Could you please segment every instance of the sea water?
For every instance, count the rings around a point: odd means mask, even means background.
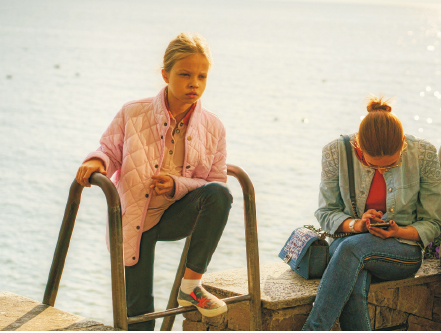
[[[159,70],[163,53],[169,41],[182,31],[200,32],[211,45],[214,62],[202,101],[204,106],[219,116],[227,129],[228,163],[243,166],[253,181],[256,193],[260,262],[264,264],[279,261],[277,254],[292,230],[305,224],[317,224],[313,214],[316,208],[321,168],[321,147],[341,134],[356,132],[360,121],[366,113],[364,98],[370,93],[394,97],[393,111],[400,117],[406,132],[427,139],[439,147],[441,143],[441,7],[437,1],[414,4],[410,1],[251,1],[170,1],[130,0],[62,1],[0,0],[0,291],[9,291],[41,301],[44,291],[70,186],[84,157],[99,146],[99,138],[121,106],[128,101],[155,95],[163,85]],[[56,303],[58,308],[112,325],[110,262],[105,243],[106,202],[100,189],[95,187],[84,192]],[[234,177],[227,180],[235,198],[227,226],[209,267],[209,272],[246,267],[243,219],[243,201],[240,187]],[[160,242],[157,247],[154,285],[157,310],[165,308],[183,244],[179,242]],[[182,317],[178,316],[174,329],[181,329]]]

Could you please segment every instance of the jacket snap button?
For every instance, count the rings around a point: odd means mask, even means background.
[[[158,168],[158,165],[155,165],[155,168]]]
[[[188,169],[192,166],[188,165],[187,164],[186,169]]]
[[[132,257],[133,260],[137,259],[135,258],[137,257]]]
[[[169,152],[170,155],[174,153],[173,152],[171,149]]]
[[[171,140],[171,143],[174,144],[176,142],[173,140]]]
[[[176,129],[176,133],[178,133],[179,135],[180,131],[179,129],[178,129]]]
[[[135,226],[137,227],[135,228],[139,230],[140,228],[140,226]]]
[[[167,126],[167,123],[164,123],[164,126]]]
[[[145,197],[148,198],[149,196],[149,194],[145,194]]]
[[[180,126],[183,126],[183,123],[181,121]]]

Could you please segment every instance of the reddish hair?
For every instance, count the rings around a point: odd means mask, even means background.
[[[373,157],[392,156],[402,149],[404,133],[402,125],[397,116],[392,113],[392,107],[388,104],[389,100],[383,101],[383,97],[370,96],[368,99],[368,103],[367,107],[368,115],[364,118],[360,124],[358,135],[358,144],[362,151]]]

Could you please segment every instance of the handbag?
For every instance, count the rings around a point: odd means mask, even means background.
[[[281,250],[279,256],[282,260],[290,266],[292,270],[306,279],[321,278],[326,268],[329,261],[329,245],[324,237],[338,238],[352,236],[354,233],[346,233],[330,234],[326,232],[317,233],[312,226],[304,226],[294,230]],[[348,135],[342,135],[345,144],[347,159],[350,195],[352,210],[355,217],[359,218],[357,213],[356,206],[355,188],[353,162],[350,142]]]
[[[329,261],[329,245],[322,235],[304,227],[301,227],[294,230],[281,250],[279,256],[282,260],[290,266],[292,270],[306,279],[320,278],[323,274]]]

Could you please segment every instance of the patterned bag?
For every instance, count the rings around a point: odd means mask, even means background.
[[[279,257],[290,266],[292,270],[306,279],[310,279],[321,278],[326,268],[329,261],[329,245],[324,238],[324,234],[320,235],[315,232],[304,227],[295,229],[280,252]]]

